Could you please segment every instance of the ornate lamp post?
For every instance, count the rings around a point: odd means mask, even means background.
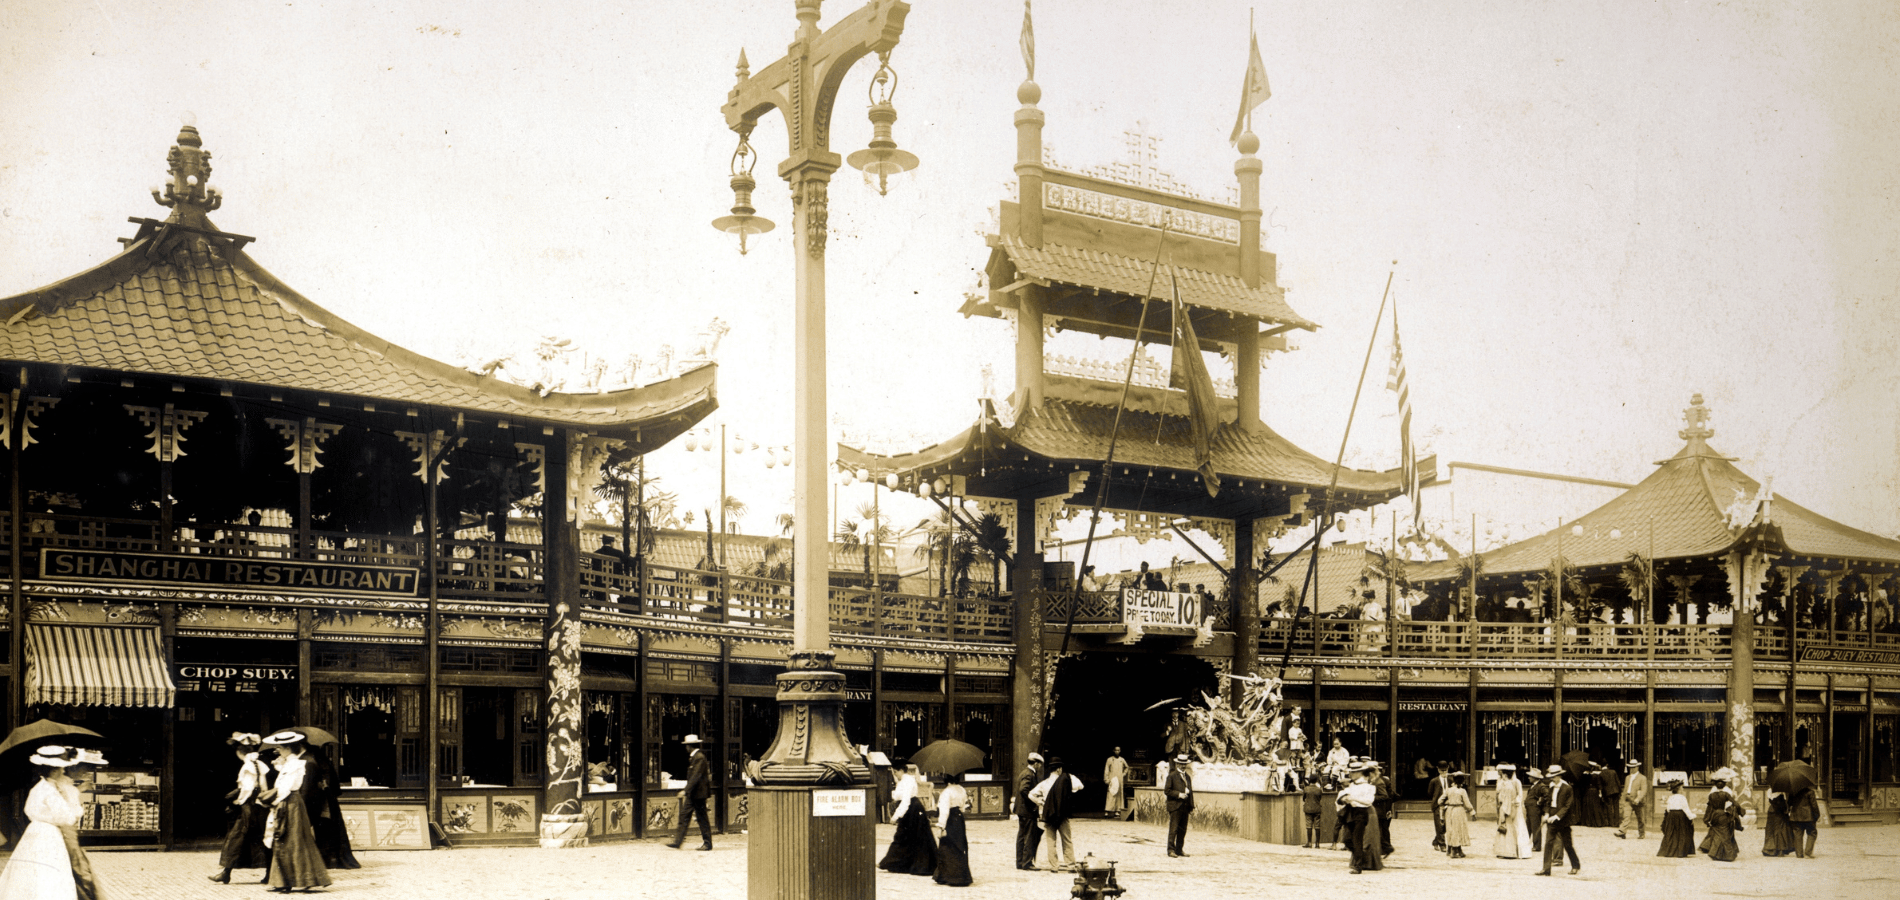
[[[778,676],[779,729],[771,747],[750,771],[748,893],[751,898],[874,898],[875,806],[869,792],[870,768],[845,736],[842,719],[844,675],[833,670],[829,642],[828,537],[825,533],[827,470],[824,268],[829,178],[843,160],[829,149],[832,110],[846,71],[866,54],[879,54],[883,76],[911,7],[900,0],[873,0],[824,31],[819,30],[820,0],[796,0],[797,31],[787,54],[753,76],[742,52],[735,84],[722,111],[744,148],[760,117],[776,107],[785,117],[791,155],[778,168],[792,189],[795,286],[794,592],[794,644],[786,672]],[[896,150],[887,130],[895,115],[887,95],[871,112],[878,136],[861,165],[881,178],[915,165],[915,158]],[[734,163],[737,204],[715,227],[744,234],[765,230],[748,202],[753,180]]]

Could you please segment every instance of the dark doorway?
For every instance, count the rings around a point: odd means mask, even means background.
[[[1219,690],[1216,668],[1197,657],[1177,655],[1091,653],[1059,661],[1052,700],[1054,713],[1044,729],[1044,756],[1061,756],[1071,773],[1083,778],[1086,787],[1079,796],[1081,810],[1100,810],[1104,802],[1101,769],[1111,750],[1118,745],[1136,771],[1148,770],[1162,758],[1173,709],[1205,705],[1201,695]]]
[[[463,728],[462,739],[463,769],[472,784],[513,785],[514,764],[510,728],[514,704],[514,688],[464,687],[463,692]]]
[[[1398,712],[1398,765],[1404,777],[1394,779],[1407,799],[1422,799],[1428,796],[1430,780],[1436,773],[1436,764],[1442,761],[1470,766],[1465,745],[1466,713],[1459,711],[1402,711]],[[1422,771],[1427,773],[1424,778],[1415,777]],[[1422,759],[1426,764],[1421,768],[1419,763]]]
[[[286,641],[177,638],[174,653],[177,686],[174,741],[176,788],[173,839],[184,842],[221,838],[226,828],[225,806],[217,800],[235,787],[240,760],[225,742],[237,731],[265,736],[297,724],[296,644]]]
[[[1863,754],[1867,716],[1862,713],[1838,713],[1834,715],[1830,753],[1832,762],[1829,777],[1832,782],[1832,791],[1826,795],[1837,800],[1859,800],[1864,777]]]
[[[1621,746],[1621,739],[1617,728],[1606,725],[1596,725],[1589,728],[1585,735],[1585,748],[1592,762],[1605,766],[1614,772],[1622,772],[1622,765],[1632,749]]]

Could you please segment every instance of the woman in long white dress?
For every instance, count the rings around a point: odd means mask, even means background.
[[[1498,765],[1499,775],[1496,791],[1499,822],[1493,850],[1495,856],[1507,859],[1525,859],[1531,856],[1530,836],[1524,813],[1525,790],[1517,778],[1514,764],[1504,763]]]
[[[102,896],[88,858],[78,844],[76,825],[84,809],[68,769],[76,765],[103,765],[106,760],[95,751],[63,746],[42,746],[29,759],[41,776],[29,793],[23,811],[31,822],[20,838],[4,871],[0,873],[0,900],[101,900]]]

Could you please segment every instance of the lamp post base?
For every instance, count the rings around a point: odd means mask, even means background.
[[[875,897],[876,800],[870,786],[859,785],[846,788],[786,787],[753,786],[748,793],[748,899],[753,900],[863,900]],[[825,815],[838,809],[839,795],[855,794],[863,799],[856,815]],[[819,795],[816,812],[813,794]]]

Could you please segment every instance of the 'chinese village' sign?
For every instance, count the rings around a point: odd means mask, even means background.
[[[144,586],[177,586],[291,593],[417,595],[419,590],[419,568],[378,566],[286,560],[46,548],[41,550],[40,579],[50,581],[108,583]]]
[[[1900,651],[1863,649],[1839,647],[1818,647],[1808,646],[1801,649],[1801,662],[1872,664],[1888,666],[1900,666]]]

